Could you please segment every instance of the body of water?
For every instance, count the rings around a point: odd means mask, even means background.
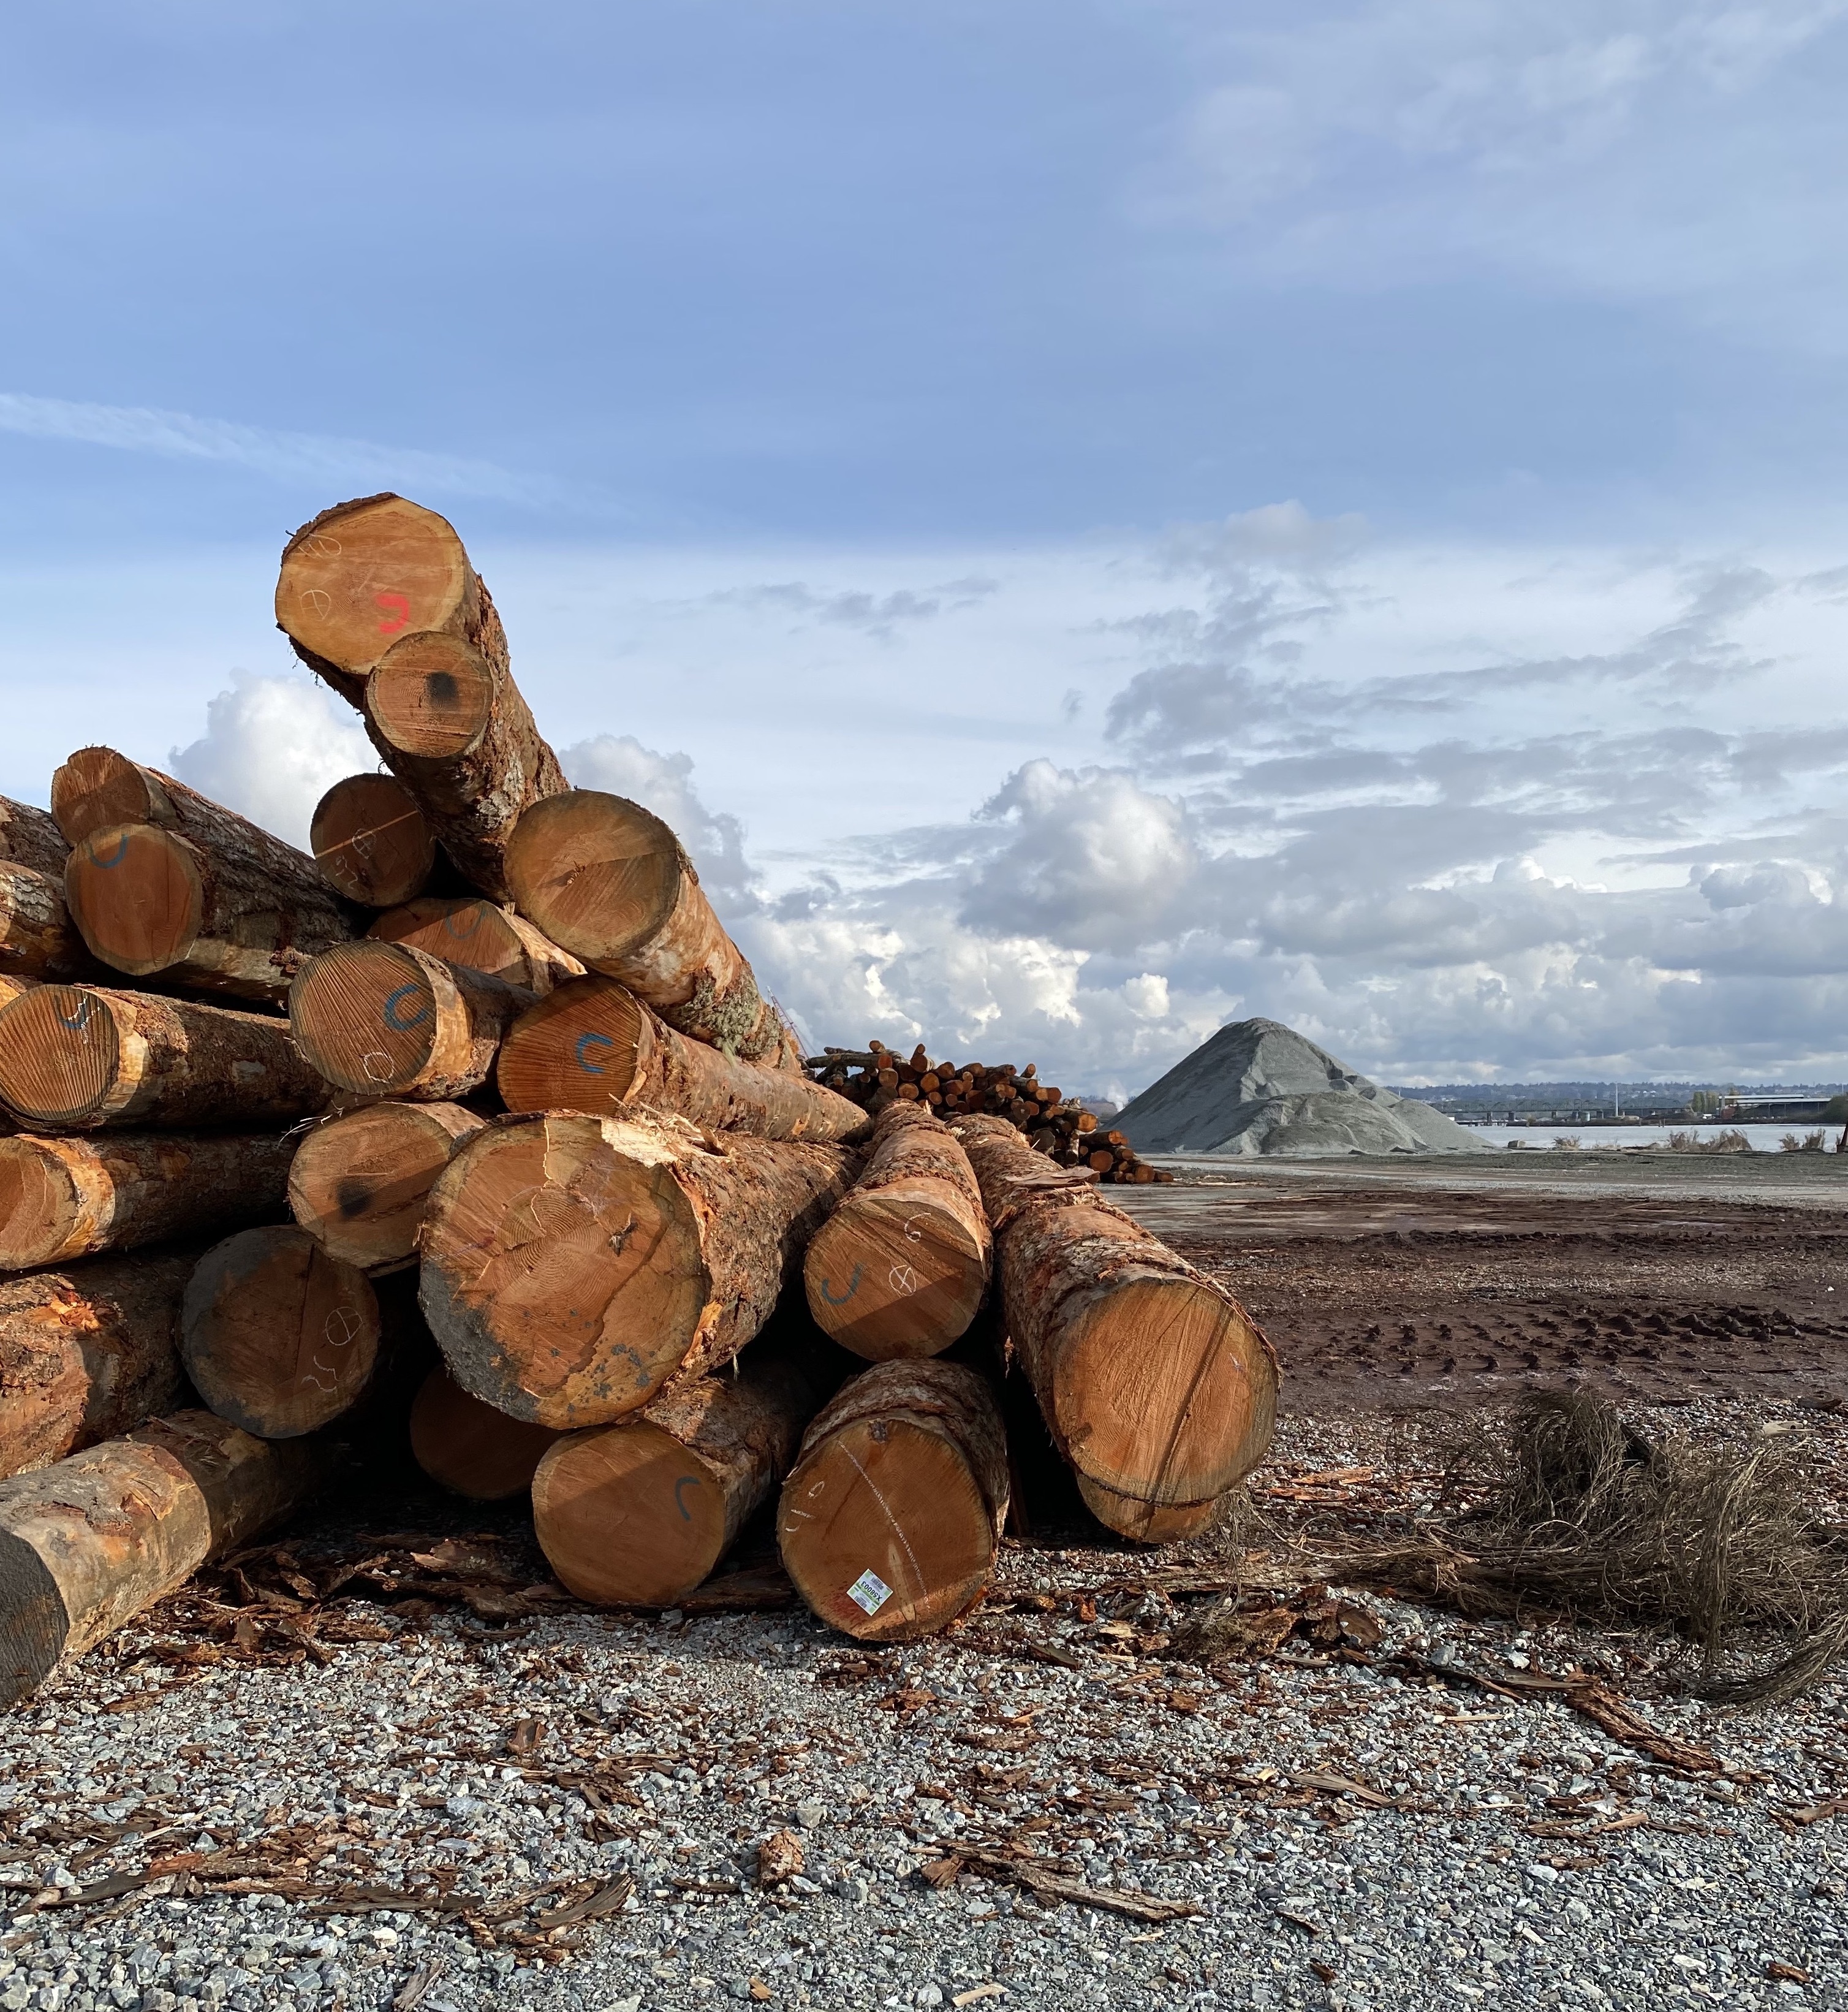
[[[1723,1132],[1741,1131],[1756,1151],[1776,1153],[1781,1150],[1780,1141],[1786,1134],[1802,1138],[1819,1129],[1823,1129],[1826,1150],[1832,1151],[1841,1132],[1839,1127],[1800,1124],[1746,1124],[1734,1126],[1716,1124],[1647,1124],[1617,1126],[1565,1126],[1508,1128],[1503,1126],[1471,1126],[1466,1128],[1476,1136],[1500,1147],[1518,1140],[1524,1148],[1550,1150],[1556,1137],[1577,1137],[1583,1150],[1666,1146],[1671,1132],[1692,1133],[1701,1139],[1710,1139]]]

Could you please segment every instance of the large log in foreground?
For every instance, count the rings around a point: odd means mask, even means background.
[[[1162,1505],[1114,1493],[1081,1472],[1073,1476],[1083,1504],[1099,1521],[1117,1534],[1153,1546],[1176,1543],[1201,1534],[1217,1521],[1227,1506],[1225,1496],[1197,1503]]]
[[[903,1641],[936,1632],[979,1600],[991,1581],[1009,1496],[1004,1428],[992,1393],[981,1375],[960,1363],[897,1360],[879,1364],[851,1380],[811,1425],[782,1492],[777,1517],[780,1554],[792,1582],[817,1617],[862,1640]]]
[[[951,1125],[971,1158],[995,1239],[996,1261],[1008,1332],[1056,1444],[1076,1469],[1106,1490],[1090,1506],[1117,1496],[1165,1507],[1207,1503],[1222,1495],[1264,1457],[1273,1429],[1277,1371],[1272,1347],[1237,1300],[1129,1217],[1110,1205],[1081,1173],[1052,1168],[1006,1120],[978,1115]]]
[[[405,944],[452,965],[462,966],[543,997],[567,979],[583,976],[583,967],[523,918],[481,897],[448,897],[431,896],[406,902],[380,915],[366,933],[375,940]]]
[[[304,1135],[290,1168],[287,1202],[298,1224],[316,1239],[331,1256],[369,1272],[401,1265],[413,1257],[430,1186],[462,1143],[487,1121],[452,1103],[391,1102],[369,1105],[314,1127]]]
[[[60,882],[70,846],[49,811],[0,796],[0,860],[12,862]]]
[[[496,1063],[496,1084],[509,1110],[518,1112],[570,1110],[598,1116],[627,1116],[639,1105],[676,1114],[701,1127],[763,1137],[840,1142],[859,1139],[870,1129],[870,1120],[859,1108],[797,1073],[742,1060],[677,1033],[615,980],[593,974],[561,986],[519,1018],[505,1037]]]
[[[0,1270],[23,1270],[57,1264],[91,1253],[207,1235],[281,1215],[293,1142],[274,1136],[106,1133],[94,1136],[0,1138]]]
[[[429,1372],[412,1402],[408,1420],[412,1452],[421,1470],[439,1485],[471,1500],[499,1502],[527,1492],[542,1457],[561,1436],[558,1429],[515,1419],[465,1392],[441,1365]]]
[[[62,868],[55,878],[21,863],[0,862],[0,972],[15,978],[78,979],[109,976],[89,949],[69,911]]]
[[[421,894],[436,864],[436,842],[415,796],[388,774],[366,772],[341,779],[324,794],[313,813],[310,829],[311,851],[322,872],[339,895],[363,907],[390,908]]]
[[[534,996],[408,946],[365,940],[337,947],[311,962],[291,986],[288,997],[291,1027],[301,1054],[330,1082],[352,1092],[441,1101],[465,1095],[487,1079],[504,1030]]]
[[[744,1357],[741,1374],[708,1375],[662,1395],[632,1418],[562,1437],[540,1462],[533,1481],[533,1525],[540,1545],[560,1582],[580,1597],[604,1605],[669,1606],[692,1593],[715,1568],[751,1515],[769,1499],[793,1457],[804,1429],[837,1376],[820,1348],[760,1344]]]
[[[986,1290],[990,1261],[990,1238],[976,1178],[958,1140],[928,1110],[912,1103],[896,1103],[880,1114],[868,1159],[853,1188],[809,1245],[804,1264],[808,1309],[819,1325],[840,1344],[870,1361],[934,1356],[969,1329]]]
[[[573,790],[537,804],[522,818],[508,845],[505,864],[514,898],[522,913],[591,969],[619,980],[679,1031],[730,1054],[800,1070],[802,1061],[772,1004],[761,994],[751,967],[719,922],[679,840],[662,820],[637,803],[601,791]]]
[[[196,1390],[214,1413],[262,1439],[301,1437],[348,1414],[366,1393],[378,1364],[382,1338],[379,1302],[363,1272],[331,1256],[303,1229],[291,1225],[246,1229],[212,1247],[200,1258],[187,1283],[182,1312],[182,1360]]]
[[[178,1351],[180,1303],[194,1262],[191,1256],[108,1258],[0,1282],[0,1475],[39,1468],[97,1442],[127,1432],[178,1403],[183,1382]]]
[[[264,1443],[205,1411],[184,1411],[78,1453],[44,1471],[0,1481],[0,1705],[30,1696],[61,1661],[81,1654],[180,1586],[208,1559],[237,1548],[294,1509],[323,1479],[327,1456],[315,1442]]]
[[[858,1156],[844,1147],[701,1133],[683,1122],[555,1115],[499,1121],[473,1137],[455,1157],[433,1187],[422,1238],[421,1304],[451,1373],[464,1389],[515,1417],[565,1428],[605,1423],[640,1408],[663,1388],[726,1363],[760,1332],[783,1292],[798,1277],[802,1248],[856,1171]]]
[[[295,1050],[287,1022],[276,1018],[127,990],[46,984],[27,992],[0,1011],[0,1101],[27,1123],[62,1131],[130,1124],[163,1128],[287,1122],[325,1108],[330,1098],[329,1084]]]

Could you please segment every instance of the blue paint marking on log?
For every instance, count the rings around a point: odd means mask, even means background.
[[[698,1478],[692,1476],[683,1476],[676,1482],[674,1490],[676,1504],[684,1521],[692,1521],[690,1513],[682,1498],[682,1490],[689,1486],[698,1487],[701,1484]]]
[[[820,1291],[824,1300],[830,1305],[844,1304],[854,1296],[862,1277],[862,1266],[857,1262],[844,1293],[837,1296],[832,1292],[829,1281],[824,1279],[820,1282]]]
[[[429,1009],[427,1004],[410,1018],[400,1018],[398,1012],[399,1002],[417,994],[419,988],[416,983],[409,983],[397,989],[384,1001],[382,1011],[383,1022],[387,1028],[394,1031],[407,1031],[422,1023],[428,1016]]]
[[[115,855],[109,859],[102,858],[96,848],[95,842],[91,842],[90,854],[93,865],[106,870],[119,865],[126,856],[128,843],[128,835],[125,831],[119,840]]]
[[[72,1031],[80,1031],[87,1026],[95,1001],[87,995],[81,998],[74,1018],[60,1013],[58,1017],[62,1025]]]
[[[575,1045],[575,1057],[580,1068],[587,1072],[600,1075],[606,1072],[602,1065],[587,1059],[586,1051],[590,1047],[611,1047],[615,1045],[611,1038],[592,1033],[587,1033],[579,1036]]]
[[[461,940],[466,940],[477,932],[482,922],[485,904],[475,903],[462,910],[452,910],[444,916],[444,926],[445,932]],[[466,912],[471,918],[469,927],[465,929],[456,927],[458,915]]]

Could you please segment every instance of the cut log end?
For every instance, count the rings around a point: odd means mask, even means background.
[[[1241,1307],[1202,1280],[1167,1277],[1126,1282],[1094,1300],[1076,1318],[1059,1356],[1051,1399],[1054,1426],[1077,1470],[1110,1492],[1159,1504],[1194,1504],[1222,1494],[1254,1464],[1269,1443],[1275,1386],[1266,1344]]]
[[[213,1412],[259,1439],[288,1439],[312,1432],[351,1411],[371,1381],[379,1355],[380,1324],[377,1300],[363,1272],[332,1257],[301,1228],[291,1226],[248,1229],[216,1246],[200,1261],[187,1288],[182,1315],[182,1357],[194,1385]]]
[[[332,1256],[366,1270],[401,1263],[413,1255],[430,1190],[462,1140],[480,1129],[485,1121],[455,1104],[386,1102],[361,1109],[309,1131],[294,1155],[289,1176],[289,1206],[298,1224],[316,1237]]]
[[[453,619],[469,587],[470,568],[462,541],[446,519],[397,495],[380,495],[326,512],[292,538],[283,556],[276,594],[276,623],[304,651],[351,676],[369,672],[397,639],[414,632],[442,628]]]
[[[620,1116],[637,1079],[645,1029],[644,1013],[628,990],[611,980],[587,977],[561,986],[521,1016],[511,1029],[497,1060],[496,1083],[509,1110],[516,1111],[578,1111],[599,1116]]]
[[[409,901],[419,894],[433,871],[436,843],[417,800],[394,777],[377,772],[350,776],[334,785],[317,804],[311,824],[311,850],[321,871],[337,893],[362,906],[387,908]]]
[[[809,1245],[804,1267],[808,1307],[818,1325],[842,1346],[869,1361],[933,1356],[947,1347],[966,1330],[980,1305],[986,1283],[987,1250],[965,1219],[930,1196],[897,1187],[851,1193]]]
[[[74,847],[66,869],[66,894],[72,917],[93,954],[114,969],[134,976],[150,976],[183,961],[198,938],[203,922],[205,889],[194,854],[187,841],[172,832],[145,823],[120,822],[98,828]]]
[[[511,1418],[462,1389],[443,1368],[433,1370],[418,1391],[409,1418],[412,1454],[423,1472],[441,1486],[474,1500],[498,1501],[513,1498],[527,1491],[541,1460],[560,1436],[556,1429]]]
[[[19,1136],[0,1139],[0,1269],[18,1270],[52,1263],[88,1247],[80,1239],[84,1200],[71,1166],[53,1141]]]
[[[99,746],[76,751],[54,773],[52,788],[52,812],[67,843],[74,847],[98,829],[123,825],[166,822],[169,806],[148,772],[114,749]]]
[[[387,744],[398,753],[431,759],[454,761],[478,746],[494,715],[497,687],[491,669],[480,654],[458,637],[439,633],[411,633],[391,645],[367,680],[366,713]]]
[[[996,1546],[994,1513],[961,1450],[945,1436],[904,1418],[860,1419],[819,1439],[804,1453],[784,1485],[778,1513],[779,1541],[785,1567],[804,1600],[819,1618],[856,1639],[874,1641],[908,1640],[936,1632],[979,1598],[992,1575]]]
[[[1075,1475],[1080,1495],[1092,1514],[1112,1532],[1139,1543],[1154,1546],[1177,1543],[1202,1534],[1215,1523],[1224,1511],[1226,1500],[1223,1497],[1199,1503],[1162,1505],[1117,1494],[1103,1487],[1081,1472]]]
[[[715,1568],[729,1541],[725,1477],[701,1456],[653,1422],[638,1420],[562,1439],[544,1457],[533,1480],[534,1514],[548,1559],[562,1583],[579,1596],[601,1605],[668,1605],[695,1589]]]
[[[630,801],[599,791],[573,790],[536,804],[523,815],[507,845],[506,869],[519,910],[563,947],[593,963],[623,957],[659,934],[673,913],[685,878],[684,854],[672,832],[658,817]]]
[[[114,1017],[104,1002],[82,987],[46,984],[27,991],[0,1013],[0,1099],[27,1122],[64,1126],[79,1125],[102,1107],[117,1081],[121,1060],[120,1033]]]
[[[425,897],[404,903],[377,918],[367,933],[375,940],[405,944],[435,958],[544,996],[565,978],[580,975],[583,968],[520,917],[481,897]]]
[[[300,1051],[329,1081],[351,1091],[389,1096],[413,1086],[426,1074],[434,1057],[439,1033],[438,976],[419,954],[401,946],[368,940],[339,946],[312,961],[295,981],[290,994],[290,1019]]]

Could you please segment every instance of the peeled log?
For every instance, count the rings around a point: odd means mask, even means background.
[[[367,934],[374,940],[406,944],[441,960],[474,970],[543,997],[563,981],[583,976],[583,967],[522,917],[480,897],[427,897],[396,907],[376,920]]]
[[[615,979],[590,975],[562,985],[519,1017],[505,1036],[496,1065],[496,1083],[509,1110],[516,1111],[575,1111],[595,1116],[627,1116],[639,1105],[678,1115],[698,1126],[767,1138],[845,1141],[862,1137],[871,1127],[867,1114],[858,1106],[804,1076],[734,1058],[677,1033]]]
[[[534,995],[408,946],[366,940],[337,947],[312,961],[291,986],[288,998],[291,1026],[299,1051],[328,1081],[350,1091],[426,1101],[447,1101],[465,1094],[487,1079],[503,1032]]]
[[[393,776],[376,772],[354,775],[334,784],[319,802],[310,824],[311,847],[322,873],[339,895],[362,906],[388,909],[420,894],[436,865],[436,842],[415,796]]]
[[[1111,1493],[1164,1507],[1206,1503],[1223,1494],[1265,1455],[1275,1411],[1276,1362],[1269,1343],[1236,1299],[1098,1194],[1083,1175],[1051,1167],[1006,1120],[970,1116],[951,1126],[970,1157],[992,1228],[1007,1330],[1056,1445],[1076,1470]]]
[[[307,1132],[296,1151],[288,1178],[288,1204],[294,1218],[332,1257],[369,1272],[401,1264],[413,1257],[430,1187],[461,1143],[483,1126],[484,1119],[451,1103],[382,1102],[330,1120]]]
[[[506,871],[519,911],[590,969],[617,979],[680,1032],[731,1054],[800,1072],[802,1059],[773,1004],[760,994],[751,969],[719,922],[678,839],[659,818],[630,801],[598,791],[572,790],[537,804],[522,818],[507,847]]]
[[[543,1455],[561,1436],[557,1429],[512,1418],[464,1391],[441,1366],[429,1372],[413,1403],[409,1418],[412,1454],[423,1472],[441,1486],[472,1500],[499,1502],[527,1492]]]
[[[1225,1507],[1223,1496],[1199,1503],[1165,1506],[1113,1493],[1080,1472],[1074,1477],[1084,1504],[1099,1521],[1120,1536],[1151,1546],[1176,1543],[1201,1534],[1216,1521]]]
[[[381,1337],[379,1301],[363,1272],[331,1256],[305,1231],[293,1225],[247,1229],[216,1245],[197,1261],[186,1289],[182,1315],[182,1361],[196,1390],[212,1411],[261,1439],[293,1439],[314,1431],[349,1413],[366,1393],[379,1361]]]
[[[13,978],[81,979],[107,975],[89,948],[70,915],[61,869],[55,878],[24,865],[0,861],[0,971]]]
[[[838,1343],[869,1361],[934,1356],[968,1329],[986,1293],[990,1265],[990,1239],[977,1183],[963,1149],[947,1127],[922,1106],[903,1102],[888,1105],[878,1118],[869,1158],[854,1186],[809,1245],[804,1264],[808,1309],[818,1325]]]
[[[297,1053],[287,1023],[279,1018],[132,991],[47,984],[32,990],[0,1011],[0,1099],[30,1126],[62,1130],[89,1130],[113,1125],[178,1127],[288,1122],[321,1111],[330,1100],[327,1082]]]
[[[601,1605],[669,1606],[693,1592],[715,1568],[751,1515],[770,1497],[790,1464],[804,1430],[834,1379],[815,1349],[795,1347],[760,1360],[754,1348],[739,1375],[708,1375],[659,1397],[632,1418],[560,1438],[540,1461],[533,1482],[533,1524],[540,1545],[560,1582],[580,1597]]]
[[[777,1533],[784,1566],[799,1593],[817,1617],[861,1640],[905,1641],[936,1632],[976,1602],[991,1582],[1009,1495],[1004,1429],[993,1394],[983,1377],[963,1365],[934,1361],[896,1360],[879,1364],[851,1379],[811,1425],[780,1499]]]
[[[50,812],[0,796],[0,860],[12,862],[60,882],[69,846]]]
[[[39,1469],[94,1443],[128,1431],[178,1403],[183,1384],[178,1350],[180,1300],[194,1262],[190,1255],[100,1259],[59,1272],[41,1272],[0,1282],[0,1475]]]
[[[500,1121],[471,1139],[438,1179],[431,1193],[422,1240],[421,1304],[451,1373],[463,1388],[512,1416],[565,1428],[608,1422],[639,1409],[662,1389],[726,1363],[757,1335],[799,1270],[803,1247],[852,1179],[858,1157],[844,1147],[700,1133],[683,1122],[557,1115]]]
[[[366,681],[364,704],[371,737],[401,781],[415,794],[443,847],[470,883],[501,901],[512,897],[505,859],[508,839],[522,815],[537,803],[569,788],[564,773],[508,671],[504,638],[498,655],[477,649],[457,635],[428,630],[405,634],[382,657]]]
[[[105,1133],[96,1137],[0,1137],[0,1270],[22,1270],[53,1265],[90,1253],[215,1233],[282,1214],[292,1141],[271,1136]]]
[[[12,1703],[34,1691],[60,1661],[83,1653],[180,1586],[208,1559],[237,1549],[298,1507],[322,1479],[327,1457],[312,1443],[266,1443],[205,1411],[184,1411],[77,1454],[42,1472],[0,1482],[0,1703]]]

